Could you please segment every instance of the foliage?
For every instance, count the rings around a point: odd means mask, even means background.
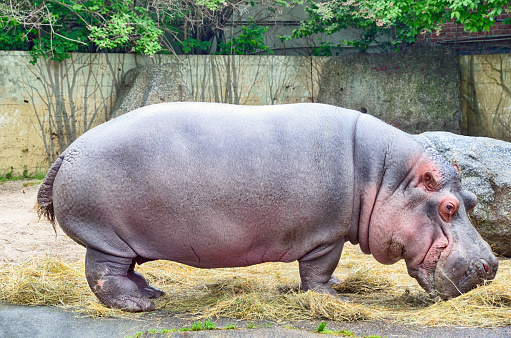
[[[247,325],[246,323],[248,329],[254,329],[256,328],[256,324],[255,326],[254,322],[249,321],[248,323],[247,321]]]
[[[14,20],[8,18],[0,17],[0,49],[15,50],[28,50],[28,46],[25,41],[26,39],[25,37],[26,33],[22,26]],[[3,27],[9,27],[9,30],[4,30]]]
[[[255,23],[262,18],[251,19],[248,25],[242,27],[239,35],[232,31],[236,37],[226,38],[226,25],[235,18],[239,20],[247,13],[247,8],[255,6],[256,0],[114,0],[106,2],[99,0],[0,0],[0,49],[29,51],[34,64],[39,57],[60,61],[70,57],[70,51],[94,52],[101,51],[142,53],[148,55],[164,52],[174,52],[175,46],[186,54],[251,54],[271,52],[262,40],[268,29]],[[293,34],[281,39],[289,39],[313,36],[317,33],[332,34],[351,27],[360,29],[360,34],[357,38],[341,39],[337,45],[325,43],[311,48],[313,55],[329,55],[343,46],[353,46],[363,51],[376,44],[385,49],[394,49],[403,44],[414,42],[419,33],[440,31],[443,23],[450,21],[463,25],[466,31],[488,31],[495,22],[495,16],[500,14],[511,4],[508,0],[290,0],[257,0],[268,15],[290,5],[305,4],[308,17]],[[511,21],[506,19],[505,24]]]
[[[39,0],[33,1],[23,0],[0,1],[0,49],[15,49],[29,50],[34,64],[39,57],[60,61],[70,57],[69,51],[85,51],[92,52],[103,48],[114,49],[122,46],[121,51],[133,50],[151,55],[163,48],[158,43],[163,31],[156,27],[157,23],[144,7],[135,6],[136,1],[118,0],[106,2],[98,0]],[[1,42],[9,40],[14,41],[11,45]]]
[[[245,0],[112,0],[107,2],[99,0],[0,0],[0,49],[30,51],[34,65],[39,57],[60,61],[70,57],[70,52],[74,51],[91,52],[104,51],[141,53],[151,55],[160,52],[174,52],[174,46],[181,46],[184,53],[209,53],[214,40],[223,42],[225,26],[235,13],[240,13],[240,8],[248,6]],[[258,45],[241,48],[249,51],[257,49]],[[269,1],[279,3],[283,0]],[[254,6],[252,0],[248,5]],[[201,42],[194,45],[194,41]]]
[[[342,46],[340,45],[335,46],[332,42],[328,41],[329,42],[320,42],[320,46],[310,46],[311,54],[311,55],[316,56],[332,56],[334,50],[342,51]]]
[[[254,20],[254,18],[250,18],[248,26],[242,26],[242,33],[232,39],[226,43],[219,43],[219,54],[236,55],[248,55],[267,52],[269,53],[273,52],[264,43],[264,35],[267,31],[269,27],[258,26]]]
[[[128,44],[132,41],[136,41],[132,47],[135,52],[140,52],[145,54],[152,55],[163,49],[158,40],[164,31],[156,27],[156,23],[150,18],[146,9],[138,7],[135,7],[133,12],[122,12],[114,13],[111,18],[104,26],[100,27],[93,26],[89,28],[90,32],[89,38],[100,48],[106,48],[113,49]]]
[[[182,51],[186,54],[190,53],[197,48],[201,48],[200,49],[205,51],[209,49],[211,45],[211,41],[201,41],[197,39],[191,38],[187,38],[187,39],[181,42],[182,48],[181,46]]]
[[[348,40],[343,40],[343,44],[355,46],[362,50],[366,50],[371,44],[378,44],[385,47],[415,42],[418,35],[422,33],[439,31],[444,23],[451,21],[458,24],[463,24],[465,30],[471,32],[488,31],[495,22],[495,17],[503,12],[504,8],[511,4],[510,0],[489,0],[485,1],[477,0],[362,0],[358,1],[350,0],[330,0],[324,1],[305,0],[309,17],[302,24],[299,29],[295,30],[287,39],[308,36],[319,33],[333,34],[349,27],[355,27],[361,29],[362,33],[358,39]],[[293,0],[299,4],[304,0]]]
[[[209,10],[213,11],[218,10],[220,9],[222,5],[226,5],[227,3],[227,1],[223,0],[196,0],[196,3],[199,5],[207,7]]]
[[[326,328],[327,324],[327,322],[326,321],[322,321],[318,326],[316,331],[317,333],[335,335],[339,335],[345,337],[355,337],[355,335],[350,331],[342,329],[338,331],[333,331]]]
[[[23,180],[38,179],[44,179],[46,173],[39,169],[38,167],[35,172],[28,173],[28,165],[24,165],[24,169],[21,175],[16,176],[14,173],[14,169],[12,165],[9,170],[5,171],[4,174],[0,174],[0,182],[11,181]]]
[[[322,321],[318,326],[316,331],[319,333],[323,332],[324,331],[325,331],[327,324],[327,322],[326,321]]]

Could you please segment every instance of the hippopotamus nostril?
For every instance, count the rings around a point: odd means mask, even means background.
[[[483,260],[482,258],[477,261],[476,265],[478,266],[477,270],[479,271],[480,276],[484,279],[490,279],[494,276],[495,272],[494,274],[495,266],[490,263],[484,259]]]
[[[488,273],[489,272],[489,268],[488,265],[487,265],[483,263],[483,266],[484,270]]]

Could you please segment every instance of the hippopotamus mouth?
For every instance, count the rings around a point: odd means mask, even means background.
[[[439,264],[447,259],[452,249],[452,241],[446,238],[440,243],[434,243],[430,248],[420,263],[416,267],[409,266],[408,271],[409,275],[416,279],[421,287],[429,294],[433,296],[436,295],[436,286],[437,284],[435,280],[437,268]]]
[[[490,262],[482,258],[471,260],[469,264],[463,269],[455,269],[452,267],[458,265],[457,260],[461,260],[461,258],[455,258],[454,263],[447,260],[441,260],[437,265],[434,275],[434,289],[433,296],[439,296],[445,300],[458,296],[469,291],[478,286],[483,285],[488,281],[494,279],[498,265],[498,261]],[[456,283],[453,282],[454,279]]]

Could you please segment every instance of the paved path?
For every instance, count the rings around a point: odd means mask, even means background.
[[[155,312],[145,315],[140,319],[110,319],[85,317],[73,312],[54,307],[31,307],[0,304],[0,336],[13,338],[44,337],[60,338],[89,337],[107,338],[134,336],[138,332],[143,332],[142,337],[159,337],[163,335],[148,333],[152,328],[159,332],[163,329],[180,329],[197,321],[195,320],[186,320],[173,316],[164,316]],[[327,329],[336,330],[344,329],[353,332],[356,336],[373,335],[391,337],[416,337],[474,338],[511,337],[511,326],[493,329],[445,327],[417,327],[381,322],[373,321],[369,322],[328,322]],[[254,322],[256,329],[247,329],[247,321],[239,321],[231,319],[216,319],[212,321],[219,327],[235,324],[238,329],[174,333],[173,337],[318,337],[319,335],[313,332],[321,321],[306,321],[282,323]]]

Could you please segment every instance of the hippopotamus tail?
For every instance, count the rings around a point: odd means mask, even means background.
[[[53,184],[56,176],[63,161],[64,155],[63,153],[53,164],[49,170],[40,187],[38,192],[37,199],[37,211],[39,218],[43,217],[47,219],[52,225],[56,232],[55,223],[55,219],[53,203]]]

